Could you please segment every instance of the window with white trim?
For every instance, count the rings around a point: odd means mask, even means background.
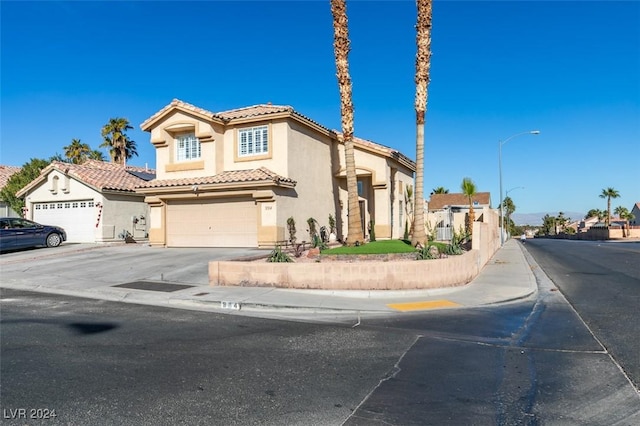
[[[201,158],[201,146],[199,140],[196,138],[194,133],[179,135],[176,138],[176,161],[184,161],[193,160]]]
[[[260,126],[256,127],[248,128],[238,130],[238,156],[243,157],[263,154],[267,154],[269,150],[268,133],[268,126]]]

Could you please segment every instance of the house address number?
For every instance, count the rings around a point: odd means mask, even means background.
[[[221,308],[224,309],[240,310],[240,303],[236,302],[221,301]]]

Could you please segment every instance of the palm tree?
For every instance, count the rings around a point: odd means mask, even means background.
[[[433,189],[431,193],[431,195],[436,194],[448,194],[449,192],[450,191],[442,186],[440,186],[438,187]]]
[[[350,48],[350,42],[348,36],[348,24],[345,0],[331,0],[331,10],[333,18],[334,38],[334,48],[341,107],[341,124],[345,155],[345,162],[348,198],[348,231],[346,239],[348,245],[352,245],[358,242],[363,242],[364,234],[359,204],[353,140],[353,119],[352,86],[349,70],[348,55]]]
[[[88,154],[88,158],[91,159],[100,161],[104,161],[104,155],[101,151],[97,150],[93,150]]]
[[[620,197],[620,195],[618,191],[611,187],[602,190],[602,193],[598,196],[601,198],[606,198],[607,200],[607,210],[606,223],[607,227],[608,227],[610,223],[611,211],[611,198],[616,198]]]
[[[628,216],[633,216],[626,207],[620,206],[619,206],[615,208],[614,212],[621,220],[625,220],[625,225],[623,229],[623,236],[627,236],[624,234],[629,226],[629,221],[632,219]]]
[[[469,212],[465,222],[466,231],[469,236],[471,236],[473,231],[473,223],[475,220],[475,213],[473,207],[473,197],[476,193],[476,185],[469,177],[464,177],[461,186],[462,193],[468,198],[469,204]]]
[[[80,139],[73,139],[69,145],[64,147],[65,152],[65,156],[71,163],[76,164],[80,164],[84,162],[88,158],[91,150],[88,144],[82,143]]]
[[[105,147],[109,149],[109,153],[111,157],[111,161],[122,165],[126,165],[126,160],[131,158],[134,155],[138,156],[136,143],[127,136],[125,132],[128,130],[134,129],[126,118],[111,118],[107,124],[103,126],[101,133],[104,140],[100,147]]]
[[[415,101],[416,121],[416,173],[414,197],[415,195],[412,241],[412,245],[425,244],[427,239],[425,228],[424,211],[424,132],[428,93],[427,89],[430,77],[432,11],[432,0],[417,0],[417,8],[416,41],[417,45],[415,83],[416,87]]]
[[[513,234],[514,226],[511,220],[511,215],[515,212],[516,208],[515,204],[514,204],[512,199],[507,195],[503,201],[501,212],[504,211],[506,218],[507,228],[510,234]]]

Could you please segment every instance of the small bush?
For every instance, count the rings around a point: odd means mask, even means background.
[[[267,262],[276,263],[288,263],[293,262],[293,261],[290,256],[283,252],[282,252],[280,247],[276,246],[272,252],[270,254],[267,259]]]
[[[440,251],[437,246],[433,245],[427,245],[426,247],[422,247],[417,251],[416,260],[427,260],[438,259],[440,256]]]

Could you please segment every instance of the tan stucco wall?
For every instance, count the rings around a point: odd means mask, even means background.
[[[436,288],[463,285],[471,281],[479,272],[478,252],[474,250],[459,256],[453,256],[435,261],[359,262],[294,263],[240,262],[209,262],[209,278],[211,286],[263,286],[285,288],[352,290],[399,290]]]
[[[144,197],[133,197],[116,194],[105,194],[102,198],[101,202],[103,206],[100,223],[100,229],[96,238],[98,242],[103,242],[119,240],[118,235],[127,231],[132,235],[134,239],[147,239],[148,235],[149,207],[144,201]],[[138,222],[134,224],[133,219],[134,215]]]
[[[151,141],[156,147],[156,173],[157,179],[174,179],[213,175],[216,174],[216,143],[222,143],[222,136],[219,129],[215,129],[212,125],[180,111],[175,111],[154,127],[151,132]],[[174,160],[176,151],[175,138],[177,134],[194,132],[201,141],[201,160],[195,160],[178,162]]]

